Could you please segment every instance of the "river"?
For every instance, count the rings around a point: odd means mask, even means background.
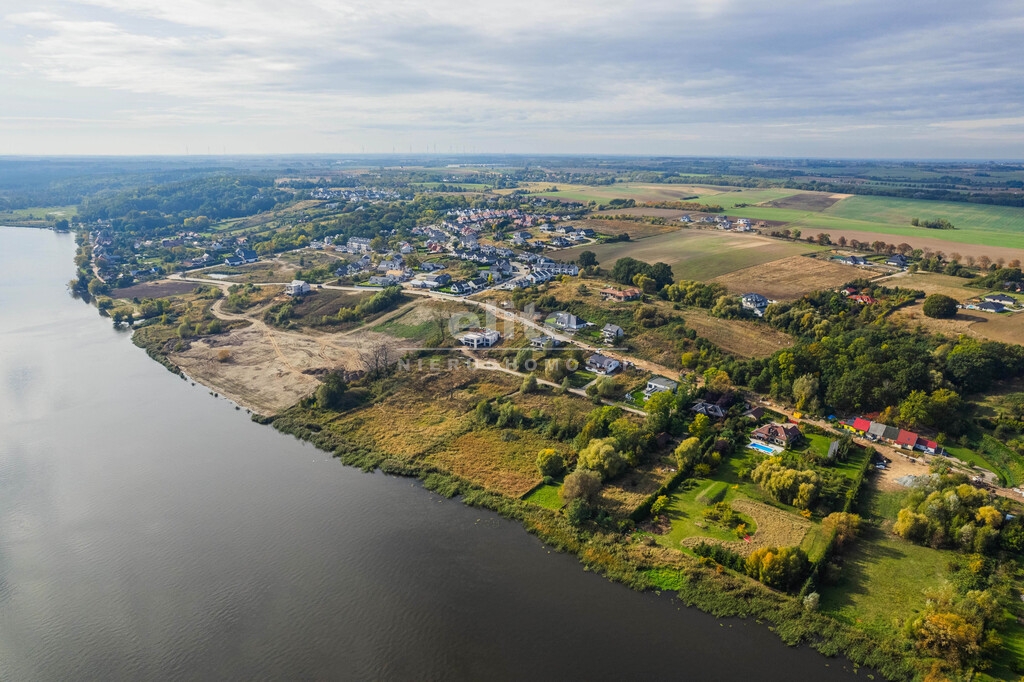
[[[253,422],[230,403],[164,370],[91,307],[71,298],[65,286],[73,273],[74,236],[30,229],[0,228],[0,680],[239,679],[582,679],[809,680],[854,679],[845,662],[827,659],[806,648],[786,648],[767,627],[747,621],[714,619],[663,595],[637,593],[583,570],[576,558],[551,551],[517,524],[426,491],[414,481],[349,469],[308,445]]]

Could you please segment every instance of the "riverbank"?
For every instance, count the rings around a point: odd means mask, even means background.
[[[338,458],[342,463],[369,471],[379,470],[389,474],[418,478],[429,489],[450,498],[460,498],[465,505],[484,508],[521,523],[525,529],[555,549],[575,555],[587,569],[639,591],[674,592],[683,603],[718,617],[748,618],[765,623],[789,646],[806,645],[828,656],[841,656],[877,671],[888,679],[910,679],[920,672],[895,642],[880,641],[824,615],[805,609],[802,598],[775,591],[707,560],[703,560],[650,543],[633,534],[610,531],[592,522],[575,528],[563,514],[489,491],[437,466],[399,459],[390,453],[356,447],[324,428],[324,416],[298,405],[275,418],[256,420],[273,425],[276,429],[310,443]]]

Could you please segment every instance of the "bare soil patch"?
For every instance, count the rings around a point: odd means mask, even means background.
[[[144,298],[163,298],[191,293],[200,285],[194,282],[163,280],[154,282],[146,282],[112,291],[112,297],[120,299]]]
[[[791,300],[799,298],[809,292],[822,289],[831,289],[864,275],[854,267],[802,256],[792,256],[764,264],[746,268],[717,277],[713,280],[724,285],[732,292],[738,294],[756,292],[776,300]]]
[[[640,221],[622,220],[599,220],[590,220],[580,221],[574,224],[580,228],[589,228],[602,235],[617,236],[624,233],[629,234],[631,239],[639,239],[674,231],[679,229],[679,225],[657,225]]]

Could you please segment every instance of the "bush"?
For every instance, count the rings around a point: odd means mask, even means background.
[[[566,518],[573,526],[578,526],[590,518],[591,511],[585,500],[577,498],[570,502],[566,510]]]
[[[923,305],[923,311],[926,316],[938,319],[947,319],[955,317],[957,310],[957,301],[951,297],[941,294],[932,294],[927,297]]]

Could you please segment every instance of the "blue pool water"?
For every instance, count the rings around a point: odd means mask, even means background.
[[[747,447],[757,450],[763,453],[771,455],[775,454],[775,450],[768,446],[761,444],[762,443],[750,442]]]

